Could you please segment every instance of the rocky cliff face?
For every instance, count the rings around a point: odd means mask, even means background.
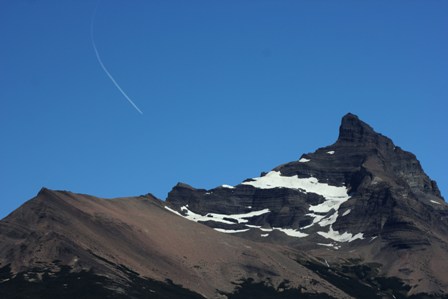
[[[69,298],[254,298],[447,298],[448,291],[448,206],[442,198],[436,183],[427,176],[414,155],[399,148],[388,138],[376,132],[355,115],[347,114],[342,120],[337,141],[333,144],[304,155],[298,160],[281,165],[255,178],[248,179],[235,186],[224,185],[210,190],[198,189],[179,182],[173,189],[164,203],[151,195],[107,200],[81,194],[43,189],[37,196],[0,222],[0,298],[30,298],[63,296]]]
[[[303,156],[298,160],[281,165],[257,178],[249,179],[236,186],[223,186],[210,190],[199,190],[184,184],[179,184],[169,193],[167,204],[186,217],[216,228],[232,230],[254,230],[254,226],[261,226],[265,231],[276,228],[287,229],[298,238],[320,235],[320,242],[334,241],[343,243],[377,237],[385,233],[384,227],[410,215],[417,217],[419,222],[432,223],[439,220],[446,221],[444,217],[445,204],[435,183],[425,174],[415,156],[395,146],[390,139],[376,132],[356,116],[348,113],[342,120],[339,137],[334,144]],[[213,214],[226,214],[228,219],[224,220],[225,216],[217,216]],[[240,215],[232,220],[228,215]],[[193,219],[195,214],[205,217]],[[247,214],[252,217],[237,219]],[[353,237],[342,238],[344,233]],[[409,209],[415,210],[411,215]]]
[[[383,269],[386,273],[406,279],[412,284],[422,286],[417,282],[427,273],[442,276],[439,268],[424,264],[411,264],[421,253],[429,259],[435,247],[439,251],[447,250],[448,220],[447,207],[435,182],[426,175],[415,155],[395,146],[392,140],[376,132],[368,125],[352,114],[347,114],[342,120],[337,141],[333,144],[304,155],[298,160],[281,165],[257,178],[249,179],[236,186],[223,186],[210,190],[198,190],[184,184],[178,184],[169,194],[167,201],[168,206],[187,219],[199,222],[225,233],[232,233],[241,237],[268,242],[287,244],[295,248],[314,250],[319,247],[341,252],[359,250],[361,258],[387,265]],[[402,265],[399,256],[405,252],[411,257]]]

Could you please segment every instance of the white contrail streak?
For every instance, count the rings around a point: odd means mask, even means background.
[[[108,70],[104,64],[101,58],[95,43],[93,31],[93,26],[96,15],[96,14],[100,1],[98,1],[91,20],[91,25],[90,29],[91,41],[96,57],[102,69],[116,87],[126,99],[140,114],[144,114],[125,92],[120,86]]]

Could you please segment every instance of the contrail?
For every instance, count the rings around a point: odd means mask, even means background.
[[[93,28],[94,22],[96,15],[97,10],[100,3],[100,0],[99,0],[96,6],[93,14],[91,20],[90,32],[92,45],[97,59],[102,69],[106,74],[115,86],[127,100],[140,114],[144,114],[119,85],[103,63],[97,48],[96,45],[93,32]]]

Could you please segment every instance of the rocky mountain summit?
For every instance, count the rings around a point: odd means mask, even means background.
[[[188,219],[200,222],[226,233],[243,233],[256,231],[262,237],[269,238],[269,233],[280,232],[288,236],[298,238],[297,247],[311,242],[327,243],[328,247],[338,247],[356,240],[373,240],[379,237],[394,247],[413,247],[425,242],[418,233],[413,237],[404,235],[438,222],[445,225],[436,226],[435,230],[446,233],[445,203],[435,182],[426,175],[415,156],[395,146],[389,138],[377,133],[368,125],[352,114],[348,114],[342,120],[339,137],[335,144],[304,155],[298,160],[281,165],[257,178],[248,179],[236,186],[224,185],[211,190],[195,189],[185,184],[176,185],[167,198],[168,208]],[[401,229],[400,238],[395,240],[394,236],[399,226]]]
[[[279,166],[257,177],[248,179],[235,186],[223,185],[210,190],[197,189],[181,182],[171,190],[165,202],[150,195],[108,200],[69,192],[44,189],[35,197],[0,222],[0,298],[43,298],[64,296],[70,298],[365,298],[448,298],[448,208],[435,182],[426,175],[415,155],[403,150],[353,114],[348,114],[342,118],[337,141],[331,145],[303,155],[297,160]]]

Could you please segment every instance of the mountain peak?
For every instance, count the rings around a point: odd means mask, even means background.
[[[347,113],[342,119],[341,124],[339,130],[339,136],[337,142],[339,144],[350,144],[365,145],[380,146],[393,147],[393,142],[388,138],[377,132],[369,125],[360,119],[357,115],[351,113]]]

